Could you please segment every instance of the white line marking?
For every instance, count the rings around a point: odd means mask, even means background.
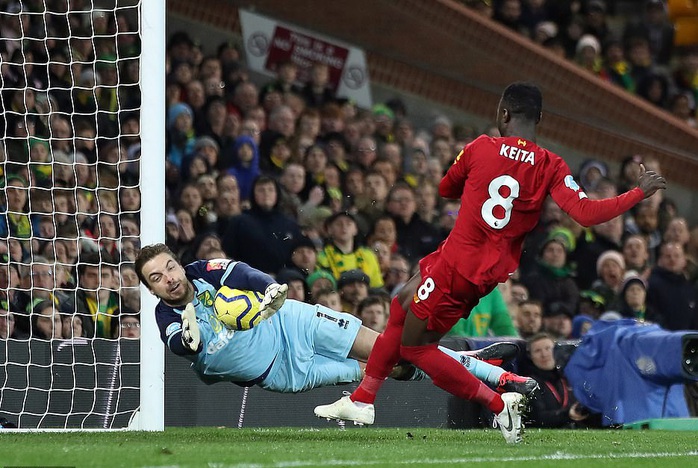
[[[442,459],[432,459],[390,460],[391,465],[440,464],[455,464],[478,463],[505,462],[528,461],[574,460],[611,459],[617,460],[622,459],[644,459],[686,457],[698,457],[698,451],[682,452],[637,453],[605,454],[576,454],[557,452],[549,455],[510,457],[485,457]],[[229,465],[230,468],[281,468],[323,466],[357,466],[386,464],[386,460],[323,460],[321,461],[291,461],[267,464],[241,464]]]

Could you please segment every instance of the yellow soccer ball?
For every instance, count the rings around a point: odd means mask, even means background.
[[[260,308],[264,295],[257,292],[230,288],[226,286],[222,286],[217,292],[214,301],[214,307],[217,318],[227,327],[234,330],[247,330],[252,328],[258,324],[261,320]]]

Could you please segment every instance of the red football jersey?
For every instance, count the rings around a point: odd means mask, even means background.
[[[565,212],[582,225],[587,226],[607,221],[625,212],[645,197],[639,187],[616,197],[603,200],[589,200],[572,176],[569,167],[562,158],[530,141],[516,137],[495,138],[482,135],[463,149],[440,183],[439,191],[442,198],[461,198],[461,208],[453,230],[440,247],[441,255],[466,278],[475,284],[491,284],[505,281],[517,268],[525,235],[535,227],[539,220],[544,201],[549,194]]]

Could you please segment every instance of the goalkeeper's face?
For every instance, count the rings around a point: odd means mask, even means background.
[[[148,281],[148,286],[151,292],[170,306],[182,306],[193,300],[194,292],[193,286],[187,278],[183,267],[178,261],[166,253],[160,253],[144,264],[142,271],[144,276]]]

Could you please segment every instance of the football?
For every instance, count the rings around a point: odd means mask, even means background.
[[[264,295],[253,291],[241,290],[223,286],[218,290],[214,299],[214,307],[217,318],[227,327],[234,330],[247,330],[252,328],[258,324],[261,320],[260,309]]]

